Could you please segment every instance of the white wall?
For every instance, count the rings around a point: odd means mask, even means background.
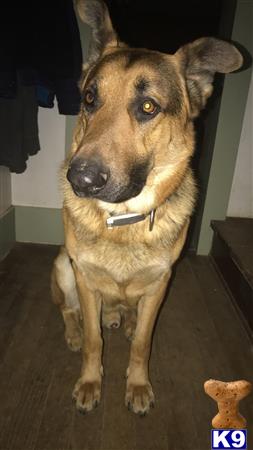
[[[227,214],[227,216],[238,217],[249,217],[253,218],[253,76],[252,76],[247,102],[242,131],[235,170],[233,180]]]
[[[60,208],[62,203],[58,178],[59,168],[65,156],[65,127],[66,117],[58,113],[57,105],[52,109],[39,108],[39,115],[38,120],[40,145],[41,149],[38,154],[30,157],[28,161],[26,171],[22,174],[12,174],[11,178],[12,184],[12,204],[17,205],[56,208]]]

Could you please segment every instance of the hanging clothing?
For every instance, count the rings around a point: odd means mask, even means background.
[[[28,156],[36,153],[39,149],[38,127],[37,122],[38,106],[52,108],[56,99],[60,114],[71,115],[78,114],[80,107],[80,95],[78,84],[80,78],[82,65],[82,52],[78,26],[73,6],[72,0],[43,0],[43,2],[23,2],[13,0],[12,2],[3,2],[0,8],[0,148],[0,165],[7,165],[12,172],[20,173],[25,170]]]
[[[38,105],[34,86],[24,86],[19,82],[16,83],[16,94],[15,98],[0,98],[0,165],[9,167],[11,172],[20,173],[24,172],[26,168],[26,163],[29,156],[37,153],[40,149],[38,127]]]
[[[17,90],[17,71],[21,81],[25,85],[34,85],[38,87],[38,100],[39,106],[52,107],[55,96],[58,103],[59,114],[78,115],[80,104],[80,95],[78,85],[81,73],[82,63],[82,52],[79,31],[73,5],[72,0],[45,0],[41,2],[22,2],[18,1],[6,2],[0,9],[0,97],[7,98],[15,98]],[[40,89],[49,93],[50,102],[46,102],[41,99]]]

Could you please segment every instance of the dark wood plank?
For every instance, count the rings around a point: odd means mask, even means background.
[[[2,348],[0,371],[0,389],[1,407],[4,414],[0,414],[0,428],[2,432],[0,435],[0,445],[3,448],[8,448],[7,443],[12,436],[13,424],[21,397],[22,390],[26,385],[26,379],[29,368],[37,354],[38,350],[38,343],[44,330],[46,330],[46,323],[50,314],[50,310],[51,304],[49,300],[48,281],[49,269],[41,267],[38,263],[37,268],[39,273],[43,270],[39,277],[34,276],[30,271],[25,268],[26,274],[23,278],[22,287],[23,296],[14,295],[12,306],[6,315],[1,316],[1,320],[7,322],[8,326],[13,325],[10,329],[10,338],[7,346]],[[14,272],[18,272],[20,277],[20,283],[22,278],[20,275],[23,270],[23,258],[19,259],[15,248],[9,260],[14,257],[15,261],[14,265]],[[15,321],[7,320],[13,313]],[[17,261],[19,261],[20,271],[17,270]],[[8,284],[5,289],[8,290]]]
[[[105,349],[104,368],[105,372],[103,397],[104,407],[102,431],[102,437],[100,445],[100,450],[135,450],[135,429],[136,417],[128,411],[124,404],[125,391],[126,385],[126,371],[128,364],[130,346],[123,333],[123,329],[108,331],[110,330],[104,330]]]
[[[51,349],[51,338],[45,326],[43,332],[38,342],[37,350],[29,365],[26,375],[25,383],[20,388],[20,393],[19,400],[13,413],[7,449],[16,450],[17,448],[31,450],[35,448],[38,433],[45,408],[47,399],[50,394],[50,390],[52,385],[52,378],[54,374],[52,370],[52,363],[53,355]],[[49,316],[48,322],[52,321],[52,316]]]
[[[179,441],[182,450],[194,449],[204,450],[210,447],[209,438],[210,417],[208,413],[210,406],[203,391],[203,383],[210,376],[204,355],[205,348],[202,344],[203,334],[207,333],[208,319],[205,313],[199,306],[199,294],[192,281],[185,259],[177,266],[176,275],[172,282],[172,285],[160,316],[155,336],[159,358],[159,367],[163,377],[162,385],[166,389],[165,394],[168,400],[167,409],[164,414],[166,418],[170,407],[171,412],[168,424],[168,448],[177,449]],[[197,319],[200,314],[206,326],[200,330]],[[201,426],[199,429],[199,421],[201,417]]]
[[[190,261],[191,268],[195,276],[200,289],[203,293],[202,297],[205,301],[207,310],[215,328],[217,337],[223,349],[224,358],[229,358],[231,369],[234,373],[234,376],[252,377],[253,371],[253,347],[252,343],[249,339],[233,306],[229,297],[223,287],[222,283],[209,259],[202,257],[192,257]]]
[[[38,450],[67,449],[70,448],[71,438],[71,428],[75,409],[71,399],[72,390],[80,369],[80,364],[81,358],[80,354],[73,353],[68,349],[63,336],[63,324],[58,310],[57,315],[51,322],[47,323],[47,331],[51,341],[49,348],[51,347],[50,369],[52,376],[50,383],[48,395],[44,406],[44,410],[37,436],[36,443],[34,447]]]
[[[160,314],[155,331],[150,366],[150,375],[156,397],[155,409],[144,419],[129,412],[124,405],[125,387],[126,383],[125,376],[129,355],[129,344],[125,339],[122,329],[109,332],[104,330],[104,365],[105,373],[101,403],[95,411],[85,416],[78,413],[71,401],[71,392],[80,372],[81,355],[70,353],[64,341],[62,320],[56,307],[51,303],[49,293],[49,275],[57,248],[39,246],[19,245],[5,262],[4,283],[0,284],[0,291],[4,297],[4,304],[0,304],[0,318],[4,327],[5,338],[2,342],[2,357],[0,361],[0,450],[142,450],[209,450],[211,421],[216,412],[216,404],[204,394],[203,383],[210,378],[225,380],[244,378],[252,381],[253,367],[252,346],[245,333],[220,280],[207,258],[193,257],[183,259],[177,266],[168,295]],[[241,410],[248,420],[249,425],[253,423],[252,397],[242,401]],[[249,432],[249,448],[253,448],[252,437]]]
[[[253,382],[253,349],[252,342],[248,337],[238,315],[224,289],[222,283],[213,266],[210,259],[198,257],[193,257],[190,261],[191,268],[196,278],[198,284],[203,293],[203,298],[216,331],[216,335],[223,349],[223,358],[221,362],[229,371],[227,375],[218,379],[225,381],[231,381],[239,379],[244,379]],[[240,406],[241,411],[246,417],[251,430],[253,422],[253,404],[252,394],[242,402]],[[249,431],[248,444],[248,448],[253,448],[253,435]]]

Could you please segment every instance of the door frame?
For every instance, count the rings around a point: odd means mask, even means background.
[[[226,217],[233,178],[239,145],[247,99],[251,77],[252,68],[250,67],[245,70],[232,74],[227,75],[224,82],[213,153],[206,195],[197,248],[197,254],[206,255],[209,253],[211,247],[213,232],[210,226],[211,220],[224,220]],[[241,44],[251,55],[253,52],[253,32],[252,28],[253,16],[253,4],[252,0],[237,0],[237,3],[232,34],[232,40]]]

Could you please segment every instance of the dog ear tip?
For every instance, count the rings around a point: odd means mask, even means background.
[[[226,69],[227,70],[223,72],[225,73],[229,73],[236,72],[243,70],[244,62],[244,58],[240,51],[233,45],[231,43],[233,50],[233,60]]]
[[[214,53],[219,50],[223,53],[224,63],[223,70],[219,70],[217,67],[217,71],[225,74],[237,71],[243,67],[244,63],[244,57],[240,51],[234,43],[225,40],[210,36],[210,37],[199,38],[199,43],[206,44],[210,44],[210,47],[213,48]],[[227,63],[225,62],[227,57]],[[223,66],[223,62],[221,61],[221,62]]]

